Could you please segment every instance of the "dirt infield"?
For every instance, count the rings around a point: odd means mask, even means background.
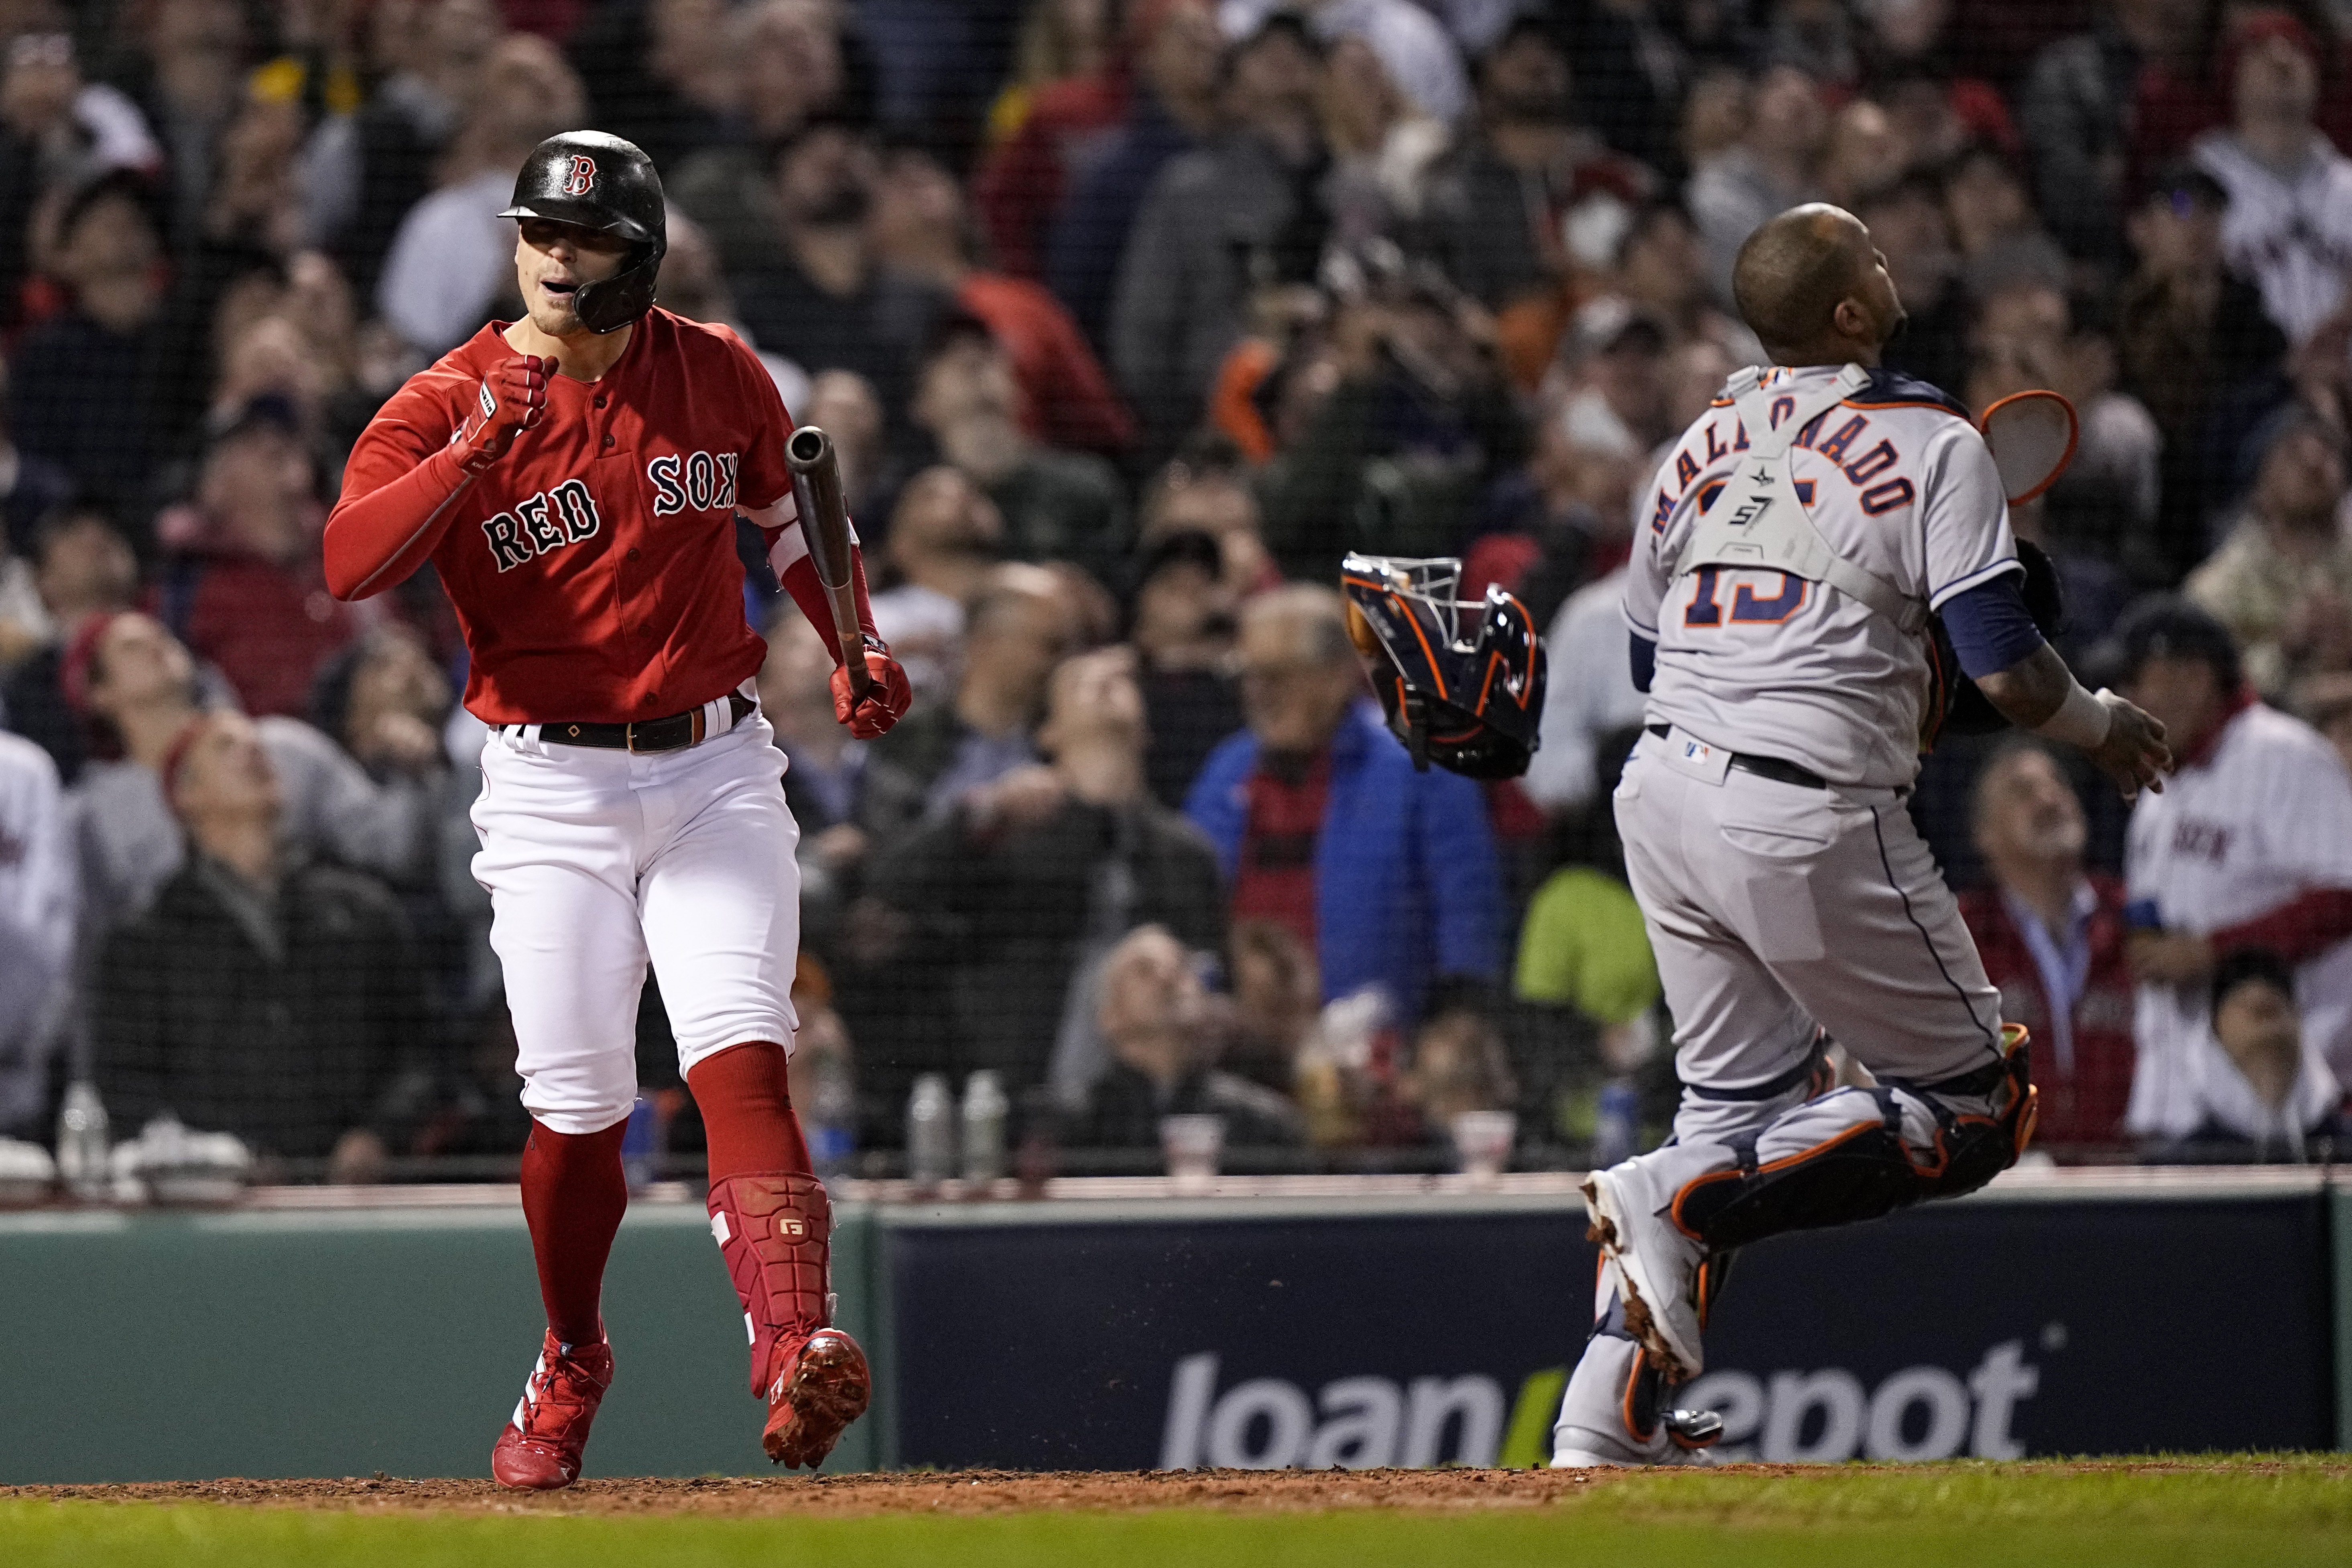
[[[1448,1470],[1033,1473],[989,1471],[808,1477],[587,1479],[562,1492],[531,1495],[508,1491],[485,1479],[427,1479],[390,1477],[0,1488],[0,1500],[71,1500],[125,1502],[203,1502],[252,1508],[314,1509],[354,1512],[510,1513],[865,1517],[890,1514],[982,1514],[1042,1511],[1128,1511],[1155,1509],[1298,1512],[1375,1508],[1437,1511],[1537,1508],[1571,1499],[1637,1472],[1603,1470]],[[2031,1466],[2040,1473],[2262,1472],[2312,1466],[2240,1459],[2225,1462],[2187,1459]],[[1907,1467],[1804,1467],[1760,1464],[1722,1467],[1693,1474],[1816,1477]]]

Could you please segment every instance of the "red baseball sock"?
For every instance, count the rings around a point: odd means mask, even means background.
[[[521,1161],[521,1197],[531,1237],[549,1326],[561,1343],[592,1344],[604,1340],[600,1312],[601,1282],[613,1241],[626,1206],[627,1190],[620,1155],[626,1121],[593,1134],[565,1134],[535,1122]]]
[[[811,1156],[790,1097],[786,1053],[782,1046],[768,1042],[753,1042],[729,1048],[698,1063],[688,1074],[688,1082],[702,1117],[708,1143],[709,1183],[714,1186],[735,1176],[748,1174],[813,1174]]]

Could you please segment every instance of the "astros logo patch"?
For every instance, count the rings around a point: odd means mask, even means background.
[[[562,186],[564,193],[574,196],[587,195],[593,188],[596,172],[596,164],[592,156],[572,153],[567,157],[568,172]]]

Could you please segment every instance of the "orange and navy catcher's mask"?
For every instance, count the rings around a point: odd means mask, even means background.
[[[1523,775],[1537,747],[1546,682],[1545,653],[1524,605],[1499,586],[1489,586],[1483,602],[1457,601],[1462,565],[1458,559],[1410,559],[1349,554],[1341,569],[1349,637],[1365,661],[1391,727],[1423,772],[1431,763],[1476,779],[1508,779]]]

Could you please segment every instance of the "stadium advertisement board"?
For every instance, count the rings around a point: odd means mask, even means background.
[[[1549,1424],[1588,1319],[1594,1264],[1580,1210],[1534,1209],[1062,1223],[888,1224],[878,1259],[894,1318],[891,1422],[897,1464],[1039,1469],[1535,1464],[1549,1457]],[[1724,1411],[1727,1457],[1809,1461],[2329,1447],[2336,1437],[2326,1196],[2306,1193],[2175,1202],[1980,1199],[1922,1209],[1872,1226],[1774,1239],[1739,1260],[1709,1335],[1709,1370],[1683,1400]]]

